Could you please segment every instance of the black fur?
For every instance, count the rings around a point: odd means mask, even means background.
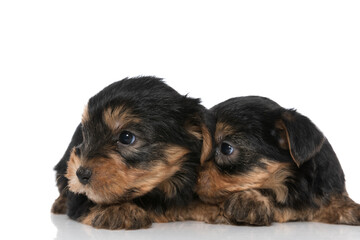
[[[179,207],[183,207],[187,205],[195,196],[193,188],[196,182],[197,178],[197,171],[196,171],[199,165],[199,155],[193,152],[192,156],[189,155],[185,157],[189,160],[184,162],[182,170],[178,172],[173,176],[174,184],[176,187],[178,194],[172,198],[166,197],[157,187],[145,195],[134,199],[133,201],[139,206],[147,210],[153,210],[158,214],[162,214],[169,208]]]
[[[55,172],[56,170],[56,175],[57,185],[60,193],[66,193],[66,188],[68,184],[68,179],[64,176],[66,172],[67,167],[67,163],[69,159],[72,149],[82,143],[83,139],[82,132],[82,128],[81,124],[79,124],[76,129],[68,146],[63,156],[59,162],[54,168]]]
[[[70,218],[79,220],[86,215],[90,207],[96,205],[84,195],[73,193],[67,190],[68,181],[65,176],[70,154],[73,148],[76,147],[75,154],[85,159],[100,157],[108,158],[110,154],[118,154],[125,160],[125,164],[132,168],[147,169],[156,161],[163,158],[163,147],[173,144],[189,149],[189,153],[184,156],[185,159],[180,170],[170,179],[176,187],[177,193],[174,197],[169,198],[160,190],[156,187],[142,196],[134,198],[130,196],[139,189],[130,189],[123,196],[119,196],[119,201],[129,200],[146,210],[152,210],[160,214],[170,207],[182,206],[191,201],[194,194],[193,188],[196,182],[202,144],[202,140],[189,132],[185,127],[189,122],[200,127],[201,124],[215,124],[201,104],[199,100],[183,96],[167,85],[160,79],[152,77],[140,77],[138,78],[125,79],[114,83],[105,88],[88,101],[88,114],[90,120],[78,126],[70,143],[63,157],[55,167],[59,191],[64,193],[67,198],[67,213]],[[137,138],[141,141],[140,151],[131,152],[116,143],[120,135],[114,135],[104,122],[103,115],[104,110],[110,108],[114,109],[118,106],[123,106],[142,121],[125,127],[138,134]],[[207,130],[211,132],[212,126],[208,126]]]
[[[81,194],[77,194],[70,191],[68,191],[67,196],[67,214],[71,219],[76,220],[88,214],[89,211],[91,207],[95,206],[96,205],[85,196],[87,195]]]
[[[215,106],[211,110],[216,117],[216,121],[228,124],[236,132],[229,136],[225,136],[219,144],[216,150],[215,164],[219,170],[225,174],[234,175],[239,175],[251,172],[254,167],[263,167],[260,159],[269,159],[274,161],[290,163],[293,174],[285,181],[289,192],[285,202],[281,203],[274,201],[278,207],[296,209],[319,208],[319,198],[324,205],[329,201],[331,196],[346,193],[344,174],[336,155],[328,141],[314,124],[306,117],[293,110],[286,110],[273,101],[263,97],[251,96],[230,99]],[[290,149],[285,149],[279,145],[281,130],[275,124],[281,120],[287,130],[290,140]],[[221,142],[229,143],[237,150],[237,154],[233,156],[225,156],[220,153]],[[274,193],[267,189],[260,189],[263,195],[272,197]]]

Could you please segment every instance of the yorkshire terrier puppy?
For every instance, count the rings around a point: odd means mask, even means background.
[[[116,229],[133,229],[149,227],[152,222],[164,222],[173,220],[197,218],[190,215],[189,209],[197,208],[196,201],[193,201],[194,189],[197,179],[197,172],[200,161],[205,161],[210,154],[213,148],[211,121],[207,119],[206,110],[200,105],[199,100],[183,96],[178,93],[159,79],[152,77],[140,77],[116,82],[105,88],[89,100],[82,116],[82,121],[77,128],[63,157],[55,167],[58,187],[60,194],[59,198],[54,202],[52,209],[53,213],[67,214],[70,218],[97,228]],[[181,218],[176,216],[178,210],[171,213],[172,209],[181,209],[192,201],[192,205]],[[201,206],[200,211],[206,211]]]
[[[336,155],[329,142],[318,128],[306,117],[293,110],[284,109],[272,100],[261,97],[251,96],[230,99],[215,106],[211,110],[216,119],[215,144],[215,156],[208,161],[202,161],[202,169],[199,174],[197,192],[200,198],[205,202],[219,205],[223,210],[226,218],[233,224],[268,225],[272,222],[303,221],[312,221],[336,224],[360,225],[360,206],[350,199],[345,188],[344,174]]]

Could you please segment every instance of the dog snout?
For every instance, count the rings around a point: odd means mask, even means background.
[[[82,183],[84,185],[88,184],[90,180],[92,173],[92,171],[90,169],[82,167],[80,167],[76,172],[76,174],[81,184]]]

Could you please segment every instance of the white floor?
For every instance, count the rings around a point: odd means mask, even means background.
[[[0,229],[0,239],[71,240],[151,239],[242,240],[260,239],[313,240],[360,240],[360,226],[331,225],[316,223],[297,223],[275,224],[269,227],[251,227],[203,224],[199,222],[180,222],[164,224],[155,224],[149,229],[130,231],[118,231],[98,230],[70,220],[65,216],[50,215],[51,205],[58,196],[53,168],[60,159],[65,150],[89,97],[114,81],[127,77],[143,75],[152,75],[164,78],[167,83],[182,94],[201,99],[204,106],[210,107],[231,97],[251,95],[262,95],[273,99],[286,108],[295,108],[312,119],[330,141],[340,161],[345,173],[348,193],[353,200],[360,203],[360,163],[359,146],[360,126],[359,95],[360,63],[360,1],[313,1],[309,0],[297,1],[277,0],[273,1],[173,1],[76,1],[17,0],[13,1],[0,1]]]
[[[158,240],[165,239],[195,239],[199,240],[203,239],[210,240],[240,239],[247,240],[254,239],[258,240],[263,239],[291,240],[300,239],[308,239],[344,240],[349,239],[353,240],[360,239],[360,227],[353,226],[333,225],[317,223],[296,223],[274,224],[269,227],[228,226],[226,225],[212,225],[199,222],[180,222],[161,224],[155,224],[149,229],[125,231],[125,230],[112,231],[106,230],[98,230],[93,228],[73,221],[62,215],[51,215],[51,221],[56,227],[53,238],[57,240],[84,239],[104,239],[108,240],[115,239],[134,239],[138,240],[145,239],[154,239]]]

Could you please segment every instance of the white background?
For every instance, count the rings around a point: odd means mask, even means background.
[[[360,202],[359,109],[360,51],[360,1],[202,1],[83,1],[4,1],[0,2],[0,141],[1,146],[0,185],[0,222],[2,239],[68,239],[72,237],[89,239],[154,238],[181,237],[183,233],[200,239],[226,238],[268,238],[272,234],[279,238],[302,238],[351,239],[360,236],[360,227],[337,226],[320,224],[276,224],[269,228],[215,226],[191,222],[187,223],[157,224],[149,230],[133,231],[99,231],[69,220],[65,217],[51,216],[50,207],[57,194],[55,186],[55,173],[52,169],[64,152],[74,130],[81,118],[82,111],[88,99],[108,84],[126,77],[142,75],[153,75],[164,78],[166,82],[181,93],[196,97],[201,97],[204,105],[209,107],[231,97],[249,95],[262,95],[272,98],[284,107],[296,109],[313,120],[329,139],[339,158],[346,176],[348,193],[355,201]]]

